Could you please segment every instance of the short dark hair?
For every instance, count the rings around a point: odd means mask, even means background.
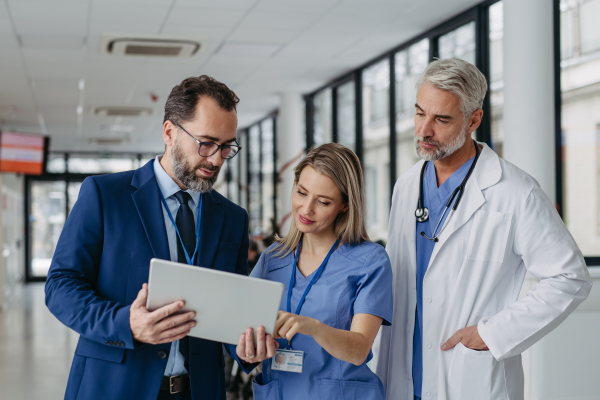
[[[217,101],[220,107],[226,111],[236,110],[236,106],[239,100],[236,94],[224,84],[206,75],[202,75],[198,77],[189,77],[173,88],[165,104],[164,123],[168,120],[179,123],[187,122],[193,119],[195,115],[195,109],[201,97],[205,96],[210,97]]]

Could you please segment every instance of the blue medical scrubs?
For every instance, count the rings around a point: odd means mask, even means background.
[[[417,266],[416,277],[417,303],[414,336],[413,341],[413,362],[412,366],[414,390],[415,397],[421,397],[423,368],[422,353],[423,311],[422,305],[423,279],[428,267],[435,244],[436,243],[425,238],[420,233],[424,231],[427,236],[431,238],[434,230],[440,219],[453,191],[461,184],[473,162],[474,156],[456,171],[438,188],[436,171],[432,162],[428,164],[423,183],[423,206],[429,209],[429,220],[422,223],[416,222],[416,256]],[[439,232],[451,210],[451,207],[446,213],[438,228]]]
[[[391,267],[387,253],[380,245],[369,242],[358,244],[342,244],[333,253],[320,277],[311,288],[300,311],[300,315],[311,317],[337,329],[350,330],[353,316],[359,312],[382,317],[384,325],[390,325],[393,304]],[[295,400],[318,399],[326,400],[342,398],[347,399],[381,400],[385,398],[382,383],[366,364],[372,357],[371,351],[364,363],[359,366],[340,360],[330,355],[311,336],[296,334],[292,342],[292,349],[304,351],[303,373],[271,370],[271,358],[262,362],[262,372],[254,381],[254,399],[259,400]],[[251,276],[283,283],[285,285],[280,310],[286,311],[291,272],[296,274],[291,299],[291,310],[295,311],[302,296],[315,273],[304,277],[297,268],[293,271],[294,253],[279,258],[277,251],[269,252],[277,243],[262,254]],[[277,339],[281,348],[286,348],[287,340]]]

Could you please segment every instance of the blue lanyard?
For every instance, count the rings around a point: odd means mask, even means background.
[[[308,286],[302,296],[297,307],[295,314],[299,315],[304,302],[308,293],[312,287],[319,278],[326,266],[330,257],[339,244],[340,240],[338,239],[331,248],[321,265],[316,272]],[[291,313],[291,299],[293,287],[295,283],[295,276],[297,267],[297,263],[302,246],[303,236],[302,236],[299,243],[294,262],[288,291],[287,300],[287,312]],[[291,347],[291,341],[288,341],[288,347]]]
[[[196,244],[194,252],[191,258],[190,258],[187,250],[184,244],[179,231],[177,227],[176,223],[170,211],[163,194],[162,195],[162,191],[158,190],[161,196],[161,201],[168,214],[169,217],[172,223],[175,228],[176,232],[182,246],[188,265],[194,265],[194,260],[199,248],[200,229],[201,223],[202,197],[201,193],[198,208],[198,214],[196,226]]]

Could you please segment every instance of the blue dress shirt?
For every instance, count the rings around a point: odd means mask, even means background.
[[[161,156],[157,156],[154,163],[154,171],[159,188],[166,200],[169,210],[175,219],[179,207],[179,203],[175,198],[174,194],[181,190],[172,178],[165,172],[160,163]],[[172,342],[168,360],[164,374],[164,376],[173,376],[187,374],[184,364],[185,360],[184,356],[179,352],[179,341]],[[178,240],[175,228],[169,217],[164,205],[162,205],[171,261],[178,262],[177,243]],[[193,205],[189,205],[194,215],[195,223],[198,219],[198,206],[201,193],[190,190],[185,191],[191,195]]]
[[[473,162],[474,156],[464,164],[456,171],[438,188],[437,177],[433,162],[429,162],[424,178],[423,187],[423,205],[429,209],[429,219],[422,223],[416,222],[416,258],[417,264],[416,279],[417,301],[416,315],[413,342],[413,362],[412,367],[414,390],[415,396],[421,397],[423,366],[422,354],[423,310],[422,305],[423,281],[436,243],[420,235],[423,230],[430,239],[435,228],[453,191],[461,184]],[[450,208],[446,213],[438,228],[437,234],[443,225],[451,210]]]

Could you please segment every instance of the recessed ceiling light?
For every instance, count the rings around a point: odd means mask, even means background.
[[[254,57],[270,57],[277,53],[284,45],[280,43],[240,42],[229,41],[231,42],[224,42],[217,52],[217,54],[229,56]]]

